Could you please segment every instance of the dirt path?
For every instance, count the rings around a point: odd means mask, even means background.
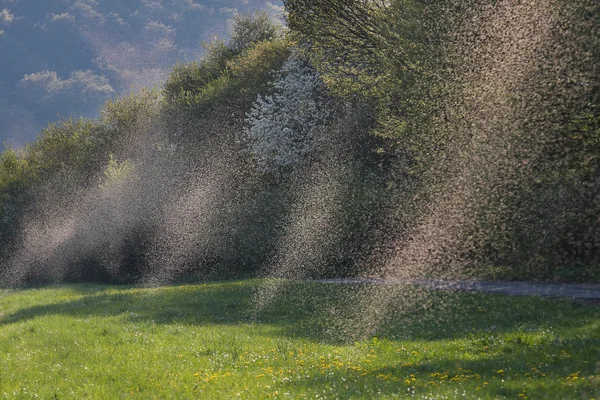
[[[431,289],[442,290],[452,290],[496,293],[515,296],[530,296],[559,297],[588,300],[594,303],[598,302],[600,305],[600,284],[578,284],[556,283],[532,282],[506,282],[496,281],[458,280],[413,280],[409,281],[394,279],[358,278],[350,279],[327,279],[319,280],[319,282],[332,284],[351,283],[367,283],[389,285],[407,284],[407,283]]]

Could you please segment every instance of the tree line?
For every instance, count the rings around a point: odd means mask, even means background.
[[[600,204],[600,113],[598,76],[600,7],[590,1],[534,1],[518,5],[482,0],[389,0],[286,0],[287,28],[274,24],[266,13],[235,17],[230,41],[212,40],[203,59],[175,65],[162,87],[105,102],[98,119],[66,119],[45,128],[34,142],[17,151],[6,148],[0,159],[0,275],[5,285],[63,281],[158,282],[214,276],[275,274],[285,276],[349,276],[371,273],[522,279],[598,280]]]

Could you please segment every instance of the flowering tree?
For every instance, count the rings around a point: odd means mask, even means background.
[[[273,95],[262,97],[258,96],[246,119],[248,126],[246,132],[252,153],[259,168],[264,172],[284,173],[307,161],[314,152],[323,136],[326,124],[333,110],[332,102],[318,73],[308,61],[293,53],[279,72],[279,78],[272,84],[275,90]]]

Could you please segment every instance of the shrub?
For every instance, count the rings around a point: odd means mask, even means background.
[[[239,14],[235,16],[229,46],[236,54],[241,52],[251,47],[256,44],[264,41],[268,41],[281,38],[282,34],[281,27],[273,21],[267,12],[263,11],[247,15],[241,15]]]

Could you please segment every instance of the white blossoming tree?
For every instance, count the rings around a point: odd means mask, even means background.
[[[246,119],[247,125],[246,133],[249,140],[249,146],[257,165],[263,172],[284,173],[308,161],[319,145],[319,141],[323,139],[325,128],[329,118],[333,111],[332,103],[325,86],[316,70],[305,60],[296,54],[292,54],[279,71],[279,77],[273,84],[275,94],[263,97],[259,95]]]

